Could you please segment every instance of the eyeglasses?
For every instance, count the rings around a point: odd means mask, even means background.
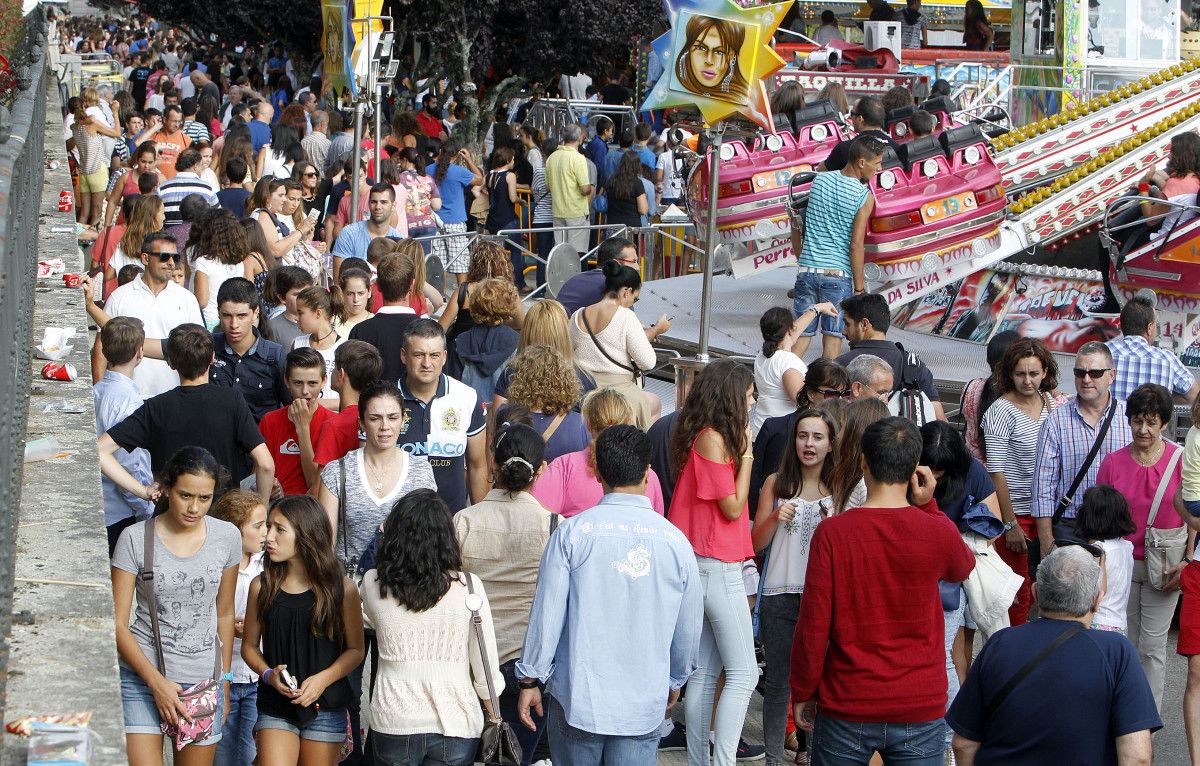
[[[852,391],[848,390],[824,388],[815,388],[814,391],[826,397],[842,398],[850,395]]]
[[[172,261],[179,262],[181,255],[178,253],[174,253],[153,251],[147,253],[148,256],[159,258],[161,262],[166,263],[164,262]]]
[[[1112,368],[1088,369],[1074,368],[1073,371],[1075,379],[1082,379],[1086,376],[1094,380],[1098,380],[1107,372]]]
[[[1098,559],[1104,556],[1104,550],[1100,546],[1079,540],[1069,539],[1054,539],[1054,547],[1061,548],[1075,546],[1083,548],[1094,557]]]

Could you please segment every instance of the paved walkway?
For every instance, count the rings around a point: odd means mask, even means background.
[[[1168,653],[1167,683],[1164,698],[1164,729],[1154,736],[1154,765],[1159,766],[1185,766],[1189,763],[1181,709],[1183,692],[1186,681],[1187,667],[1186,660],[1175,653],[1176,634],[1172,633]],[[746,741],[762,744],[761,712],[762,697],[755,692],[743,731]],[[687,766],[687,752],[661,753],[658,759],[659,766]]]

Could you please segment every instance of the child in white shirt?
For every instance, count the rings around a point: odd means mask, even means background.
[[[1125,497],[1109,485],[1099,485],[1086,490],[1076,521],[1076,538],[1093,543],[1105,552],[1102,561],[1106,582],[1104,595],[1093,618],[1091,628],[1125,633],[1127,626],[1126,610],[1132,578],[1133,560],[1133,544],[1123,537],[1136,531]]]

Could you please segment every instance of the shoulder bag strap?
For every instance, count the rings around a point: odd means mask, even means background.
[[[162,646],[158,613],[158,605],[154,572],[155,518],[151,517],[144,522],[144,566],[141,577],[148,582],[147,607],[150,614],[158,670],[165,676],[166,668]]]
[[[1016,673],[1009,680],[989,702],[984,712],[983,721],[987,722],[1000,706],[1019,684],[1058,649],[1076,635],[1084,630],[1083,625],[1074,621],[1071,626],[1064,630],[1055,640],[1050,643]]]
[[[565,414],[559,414],[554,417],[542,434],[543,440],[548,443],[553,434],[558,430],[565,418]]]
[[[339,475],[338,511],[339,525],[343,539],[343,552],[346,566],[349,566],[348,529],[348,523],[346,507],[346,477],[345,460],[344,456],[338,459]]]
[[[1052,524],[1058,524],[1071,504],[1074,495],[1083,481],[1098,454],[1111,425],[1116,409],[1116,402],[1115,398],[1110,401],[1110,405],[1094,442],[1090,450],[1066,494],[1060,500],[1052,519]]]
[[[586,315],[586,307],[579,312],[579,314],[584,328],[590,337],[593,343],[603,356],[610,362],[616,366],[632,373],[636,380],[642,373],[634,363],[624,364],[614,359],[598,340],[590,325]]]
[[[549,529],[551,536],[557,528],[559,524],[560,520],[560,515],[557,513],[551,512],[550,516],[549,525]]]
[[[481,655],[492,708],[492,720],[500,718],[498,698],[494,687],[486,645],[482,629],[482,619],[477,608],[472,608],[472,623]],[[464,573],[469,594],[474,596],[473,582],[470,573]]]
[[[1170,459],[1165,472],[1159,484],[1151,506],[1150,512],[1146,524],[1146,528],[1150,529],[1154,523],[1164,496],[1168,487],[1171,482],[1171,478],[1177,465],[1182,455],[1183,449],[1177,447]]]

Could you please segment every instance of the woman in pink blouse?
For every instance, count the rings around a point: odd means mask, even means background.
[[[1153,524],[1156,529],[1174,529],[1183,526],[1184,508],[1180,488],[1182,481],[1181,460],[1172,458],[1182,447],[1162,439],[1162,432],[1173,412],[1172,396],[1165,388],[1156,384],[1144,384],[1131,393],[1126,403],[1126,413],[1134,439],[1126,448],[1110,453],[1101,464],[1095,483],[1114,486],[1127,500],[1136,531],[1126,538],[1134,545],[1134,568],[1127,609],[1128,637],[1138,649],[1143,669],[1160,710],[1164,688],[1167,635],[1179,597],[1179,576],[1190,559],[1195,540],[1195,531],[1189,531],[1183,562],[1171,568],[1163,590],[1152,588],[1147,575],[1145,540],[1153,499],[1168,470],[1167,487]]]
[[[680,411],[672,440],[672,463],[678,473],[669,518],[693,544],[705,593],[705,617],[701,636],[699,664],[684,702],[690,766],[710,763],[707,735],[718,678],[724,668],[725,683],[713,720],[715,735],[712,764],[733,766],[750,696],[758,677],[749,607],[742,575],[743,562],[754,556],[747,504],[753,460],[748,415],[754,401],[752,372],[740,363],[719,363],[723,369],[710,369],[695,382]]]
[[[595,471],[594,460],[595,439],[607,427],[622,424],[634,424],[634,411],[623,395],[615,389],[606,387],[595,392],[585,399],[581,412],[592,441],[586,449],[562,455],[551,461],[534,484],[531,493],[548,510],[569,518],[597,505],[603,496],[603,490]],[[652,468],[649,473],[646,495],[655,511],[662,514],[664,507],[660,481]]]

